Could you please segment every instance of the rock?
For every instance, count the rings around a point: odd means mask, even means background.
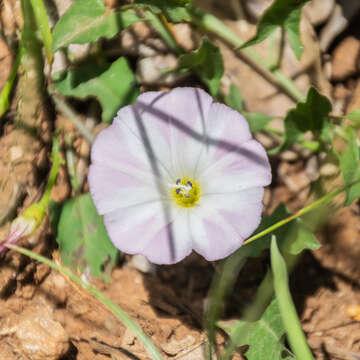
[[[178,24],[173,24],[173,33],[179,46],[183,48],[186,52],[191,51],[195,49],[199,46],[199,37],[197,33],[192,31],[192,29],[190,25],[185,23],[180,23]]]
[[[320,175],[326,177],[331,177],[337,175],[339,171],[338,167],[334,164],[330,163],[326,163],[322,165],[320,169]]]
[[[175,339],[169,342],[160,344],[161,349],[166,353],[173,356],[176,355],[183,350],[187,349],[195,343],[195,339],[192,335],[188,335],[183,339],[179,340],[175,340]]]
[[[306,3],[303,10],[305,12],[309,19],[312,24],[316,26],[317,25],[324,23],[329,17],[335,6],[335,0],[313,0],[313,1]]]
[[[320,47],[323,52],[327,52],[326,51],[332,42],[334,38],[342,32],[346,28],[348,24],[348,20],[344,17],[343,12],[341,7],[338,3],[334,8],[328,21],[322,29],[320,33]]]
[[[151,263],[142,255],[137,254],[137,255],[132,256],[131,261],[130,259],[129,265],[143,273],[154,273],[156,269],[155,265]]]
[[[28,307],[21,316],[17,325],[15,335],[19,341],[23,354],[27,356],[32,360],[56,360],[65,355],[69,348],[69,339],[64,329],[61,324],[53,319],[52,308],[42,305]]]
[[[358,58],[360,51],[360,41],[353,36],[345,37],[335,49],[333,53],[332,70],[332,79],[336,81],[341,81],[353,75],[357,72],[357,64]]]
[[[177,65],[177,56],[170,54],[165,55],[158,55],[141,59],[138,61],[136,73],[137,79],[140,83],[150,85],[159,85],[172,86],[181,80],[189,74],[184,73],[168,72],[165,71],[174,69]]]
[[[166,43],[160,38],[157,35],[146,22],[138,22],[131,25],[131,26],[120,33],[119,38],[121,51],[123,54],[138,57],[145,57],[154,56],[164,52],[168,51]]]
[[[272,2],[272,0],[245,0],[244,5],[246,10],[251,16],[252,17],[257,20],[261,17],[266,8],[270,6]]]

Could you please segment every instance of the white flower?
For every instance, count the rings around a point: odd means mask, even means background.
[[[194,250],[209,260],[216,260],[226,257],[240,247],[243,242],[258,226],[261,216],[264,187],[271,182],[271,171],[265,150],[258,142],[252,139],[247,122],[239,113],[220,103],[215,103],[207,93],[198,88],[177,88],[169,92],[149,92],[141,94],[134,104],[121,109],[110,126],[98,135],[92,148],[92,162],[89,172],[90,191],[100,214],[104,215],[104,222],[111,240],[124,253],[145,255],[150,261],[160,264],[170,264],[180,261]]]

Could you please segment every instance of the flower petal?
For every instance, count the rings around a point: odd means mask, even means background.
[[[236,150],[225,155],[203,170],[200,175],[200,181],[204,195],[214,193],[229,193],[236,192],[255,187],[268,185],[271,181],[271,168],[265,151],[261,144],[254,140],[249,140],[239,146]]]
[[[89,170],[88,179],[90,186],[90,192],[99,213],[104,214],[118,209],[136,205],[151,201],[161,200],[162,196],[155,183],[154,179],[148,174],[142,178],[138,177],[133,174],[121,171],[121,170],[96,163],[90,166]]]
[[[209,195],[203,198],[199,210],[191,214],[190,221],[190,229],[192,236],[194,250],[210,261],[218,260],[227,256],[239,248],[245,239],[249,237],[259,224],[261,219],[263,188],[259,187],[237,193]]]
[[[158,201],[156,201],[111,212],[104,215],[104,222],[110,238],[116,247],[122,251],[131,254],[141,254],[147,257],[151,262],[159,264],[171,264],[179,261],[191,253],[192,249],[191,239],[188,228],[186,213],[177,211],[170,208],[164,209],[164,204]]]
[[[116,121],[126,123],[131,129],[132,133],[141,138],[146,134],[151,143],[154,156],[162,162],[168,164],[169,172],[175,176],[187,176],[192,175],[198,157],[204,144],[203,140],[206,135],[206,119],[213,100],[205,91],[197,88],[177,88],[167,92],[150,92],[140,95],[134,105],[135,114],[131,121],[128,109],[123,109],[119,111]],[[139,122],[141,121],[142,135],[139,130]],[[163,138],[159,142],[155,139]],[[163,148],[167,145],[166,149]]]

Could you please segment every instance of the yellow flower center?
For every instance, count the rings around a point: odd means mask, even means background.
[[[186,208],[195,206],[200,198],[200,188],[199,184],[195,181],[186,177],[177,179],[176,184],[171,184],[173,198],[175,202],[178,206]]]

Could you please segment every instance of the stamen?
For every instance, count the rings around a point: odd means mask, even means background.
[[[191,182],[189,181],[187,181],[186,186],[187,184],[190,188],[190,190],[193,186]]]
[[[181,179],[180,178],[176,180],[176,185],[179,185],[181,183]]]

